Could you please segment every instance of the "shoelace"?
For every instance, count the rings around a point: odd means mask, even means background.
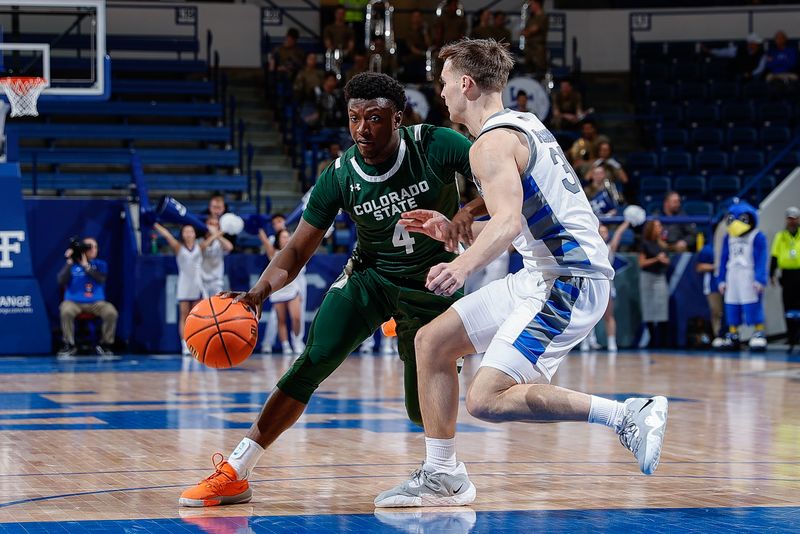
[[[216,468],[216,472],[200,482],[205,484],[215,491],[221,490],[223,486],[229,482],[235,481],[226,473],[220,467],[225,463],[224,456],[220,453],[215,453],[212,457],[212,462]],[[219,455],[219,461],[215,460]]]
[[[638,438],[639,436],[639,429],[633,420],[629,419],[620,430],[618,433],[621,444],[631,451],[636,455],[641,442]]]
[[[421,483],[418,482],[418,486],[425,486],[435,491],[440,491],[443,487],[438,473],[430,473],[422,469],[416,469],[411,476],[411,480],[416,481],[421,481]]]

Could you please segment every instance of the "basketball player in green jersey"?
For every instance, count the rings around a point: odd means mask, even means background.
[[[273,258],[251,291],[235,296],[259,312],[267,297],[293,280],[317,249],[340,209],[346,212],[357,224],[358,244],[342,275],[329,289],[310,328],[306,348],[278,383],[255,423],[227,460],[215,454],[215,472],[196,486],[184,491],[179,501],[182,506],[198,507],[249,502],[252,494],[247,479],[266,448],[300,417],[315,390],[381,323],[394,316],[397,326],[399,354],[404,363],[405,401],[409,419],[421,425],[413,339],[417,330],[445,311],[461,295],[439,296],[425,289],[425,277],[432,266],[455,259],[442,243],[420,234],[411,235],[398,223],[401,213],[419,208],[438,211],[452,219],[459,209],[455,173],[469,175],[469,140],[453,130],[425,125],[400,127],[406,99],[403,87],[391,77],[375,73],[361,73],[345,86],[350,132],[355,144],[329,166],[318,178],[300,222],[288,245]],[[470,204],[458,216],[471,220]]]

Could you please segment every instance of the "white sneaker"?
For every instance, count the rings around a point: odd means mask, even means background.
[[[294,354],[294,350],[290,342],[288,340],[283,342],[282,343],[282,351],[284,355]]]
[[[725,343],[725,339],[721,337],[715,337],[711,343],[711,347],[715,349],[719,349],[723,347]]]
[[[765,351],[767,347],[767,340],[763,333],[757,331],[750,339],[748,343],[750,350],[755,351]]]
[[[469,479],[463,462],[459,462],[455,471],[451,473],[426,471],[423,467],[413,472],[408,480],[392,489],[383,492],[376,497],[374,503],[377,508],[392,507],[462,506],[473,502],[477,493],[475,487]]]
[[[306,346],[301,336],[293,334],[291,335],[292,341],[292,345],[294,349],[295,354],[302,354]]]
[[[181,340],[182,354],[184,356],[191,356],[191,353],[185,340]]]
[[[581,342],[580,347],[580,351],[583,352],[588,352],[592,349],[591,348],[588,338],[586,338]]]
[[[608,344],[608,349],[607,347],[608,352],[616,352],[618,351],[618,347],[617,346],[616,341],[609,341]]]
[[[659,462],[663,444],[663,440],[668,414],[668,400],[661,395],[649,398],[630,398],[625,401],[625,412],[618,433],[621,444],[631,451],[636,458],[643,473],[649,475],[655,472]]]

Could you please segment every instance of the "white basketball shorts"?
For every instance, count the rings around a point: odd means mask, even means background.
[[[481,365],[497,369],[507,374],[519,383],[549,382],[565,355],[586,337],[603,316],[609,300],[610,284],[609,280],[567,276],[545,279],[542,274],[523,269],[491,283],[457,301],[454,306],[477,353],[484,353]]]

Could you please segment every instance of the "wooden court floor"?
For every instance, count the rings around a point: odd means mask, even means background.
[[[250,504],[212,509],[181,509],[176,505],[180,491],[210,473],[212,453],[229,451],[236,445],[290,359],[281,356],[254,356],[238,369],[218,372],[177,356],[125,356],[115,362],[81,361],[63,364],[52,358],[2,358],[0,369],[0,532],[405,532],[726,532],[800,532],[800,357],[771,351],[763,355],[737,354],[622,352],[614,357],[602,352],[585,355],[575,352],[564,361],[553,383],[622,400],[631,395],[665,394],[671,401],[665,448],[658,472],[649,478],[639,474],[635,460],[609,429],[581,423],[492,425],[472,419],[462,407],[459,419],[458,451],[479,491],[473,507],[459,509],[376,511],[371,503],[376,493],[402,481],[424,458],[423,434],[406,420],[402,399],[402,367],[397,357],[353,355],[320,389],[303,418],[269,450],[251,478],[255,496]],[[475,374],[478,360],[467,360],[461,382]]]

